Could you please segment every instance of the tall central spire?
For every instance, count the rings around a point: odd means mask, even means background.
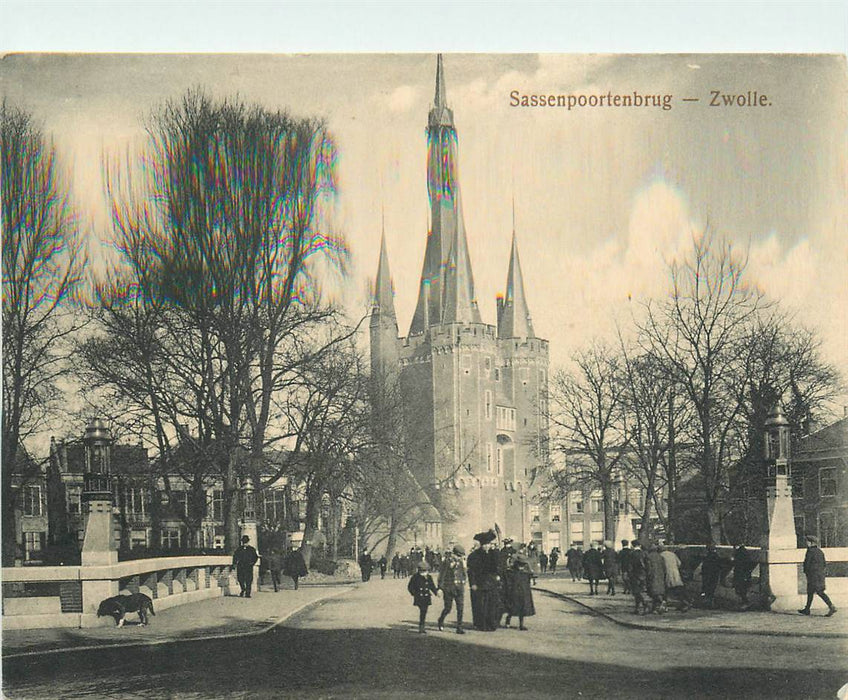
[[[430,203],[430,226],[422,271],[418,301],[410,329],[410,334],[424,333],[429,325],[445,322],[445,300],[449,298],[449,290],[445,287],[447,271],[451,264],[451,253],[457,246],[457,239],[461,226],[460,222],[461,212],[458,207],[459,185],[457,165],[458,155],[458,145],[453,112],[447,105],[443,59],[440,53],[437,58],[434,102],[428,114],[427,137],[428,141],[427,184]],[[458,294],[456,289],[450,291],[450,298],[469,296],[473,299],[473,283],[463,270],[470,267],[470,262],[457,268],[457,275],[451,277],[453,284],[472,285]],[[467,258],[467,250],[463,255]]]

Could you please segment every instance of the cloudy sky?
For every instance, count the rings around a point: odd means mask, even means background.
[[[523,55],[447,54],[445,60],[447,95],[459,131],[459,172],[477,294],[484,320],[494,324],[496,295],[504,291],[514,215],[529,302],[537,333],[551,340],[552,361],[559,365],[592,337],[612,334],[615,319],[626,320],[638,300],[667,292],[666,261],[681,252],[707,222],[749,254],[749,279],[822,334],[825,356],[848,374],[848,260],[846,65],[843,57],[790,55]],[[434,91],[435,55],[261,55],[74,55],[6,56],[0,65],[2,95],[31,111],[51,135],[73,178],[74,195],[92,229],[92,245],[109,238],[101,171],[101,159],[135,151],[144,143],[143,120],[153,107],[197,84],[218,96],[238,94],[243,100],[325,118],[340,150],[338,220],[354,256],[344,292],[354,313],[365,309],[368,280],[375,274],[383,215],[401,332],[405,335],[414,307],[428,224],[425,126]],[[671,95],[671,108],[520,108],[509,104],[512,90],[520,94]],[[765,95],[769,107],[709,107],[712,93]]]

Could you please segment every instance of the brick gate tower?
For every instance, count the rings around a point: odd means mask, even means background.
[[[438,512],[438,527],[428,526],[424,540],[432,546],[443,546],[451,541],[469,545],[474,533],[497,524],[504,533],[518,540],[529,534],[526,503],[533,495],[533,480],[543,460],[540,456],[546,429],[543,402],[547,392],[548,342],[535,335],[526,299],[517,243],[514,231],[504,296],[497,298],[497,326],[484,323],[478,307],[464,221],[458,169],[458,144],[453,111],[447,105],[443,58],[437,58],[435,97],[428,119],[427,185],[430,202],[430,223],[416,306],[407,337],[399,337],[385,235],[382,239],[370,326],[372,374],[377,381],[396,381],[404,410],[406,437],[417,453],[410,466],[417,483]]]

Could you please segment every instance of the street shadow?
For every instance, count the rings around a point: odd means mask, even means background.
[[[774,697],[832,697],[845,681],[845,672],[803,668],[764,669],[748,667],[694,668],[681,663],[658,670],[640,665],[638,649],[625,660],[603,659],[604,649],[598,647],[598,660],[557,658],[540,649],[531,653],[498,649],[473,643],[473,630],[459,642],[455,634],[410,634],[408,625],[399,622],[392,628],[328,630],[280,627],[250,639],[216,640],[138,648],[130,650],[110,649],[72,654],[61,664],[50,658],[6,659],[3,664],[6,697],[41,697],[44,690],[53,689],[52,696],[71,697],[97,690],[96,697],[226,697],[233,693],[241,697],[401,697],[436,696],[440,698],[503,697],[518,693],[531,698],[588,696],[625,698]]]

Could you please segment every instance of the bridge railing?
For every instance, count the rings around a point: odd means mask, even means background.
[[[99,605],[103,599],[119,594],[141,592],[153,599],[155,611],[208,598],[226,595],[239,590],[230,556],[187,556],[136,560],[101,566],[58,566],[2,568],[2,627],[8,630],[65,627],[87,627],[114,624],[113,618],[96,618]]]

